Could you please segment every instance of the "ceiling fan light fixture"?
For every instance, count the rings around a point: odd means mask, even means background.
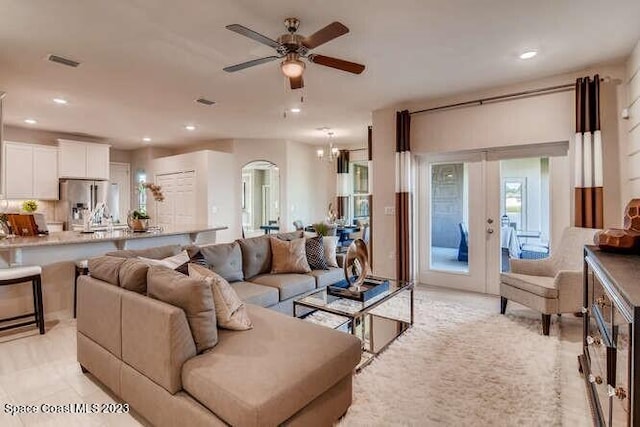
[[[305,68],[305,63],[294,56],[286,58],[281,64],[281,68],[283,73],[286,77],[292,78],[296,78],[301,76]]]

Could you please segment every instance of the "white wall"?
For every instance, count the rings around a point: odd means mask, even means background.
[[[550,179],[552,183],[551,222],[551,239],[557,239],[562,229],[573,221],[572,200],[573,137],[575,128],[574,93],[570,91],[438,112],[413,115],[411,125],[411,147],[413,152],[422,154],[561,141],[570,141],[569,156],[550,160]],[[601,118],[606,155],[604,160],[605,188],[605,226],[619,225],[621,208],[618,148],[621,141],[618,131],[619,83],[624,75],[624,67],[620,64],[599,67],[520,84],[496,88],[434,100],[402,104],[373,112],[373,221],[372,228],[374,243],[373,269],[376,274],[395,277],[395,216],[384,214],[384,206],[395,206],[394,186],[395,166],[394,158],[395,144],[395,112],[402,109],[418,110],[485,97],[574,82],[577,77],[597,74],[611,77],[611,81],[601,83]]]
[[[631,55],[627,64],[627,77],[626,81],[627,93],[627,98],[625,108],[629,109],[629,118],[627,121],[628,147],[621,152],[623,161],[626,167],[622,174],[623,183],[625,187],[624,200],[626,203],[629,199],[640,197],[640,40],[636,45]]]
[[[284,226],[288,230],[293,229],[293,221],[301,220],[305,225],[324,220],[327,215],[328,205],[335,195],[335,165],[329,162],[317,160],[316,147],[301,143],[289,141],[287,145],[287,168],[288,172],[287,189],[287,213],[288,219],[287,223],[281,222],[281,227]]]
[[[227,225],[228,229],[217,233],[218,242],[231,241],[238,237],[240,233],[239,220],[239,215],[235,215],[239,202],[239,186],[234,181],[227,178],[233,175],[234,167],[233,155],[229,153],[217,152],[209,150],[203,150],[188,153],[154,159],[151,163],[151,168],[153,175],[147,175],[148,181],[152,181],[157,175],[195,170],[196,192],[196,205],[195,220],[197,224],[216,225]],[[155,212],[154,206],[149,211]]]

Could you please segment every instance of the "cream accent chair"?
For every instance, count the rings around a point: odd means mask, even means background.
[[[564,230],[560,241],[549,258],[534,260],[510,259],[511,272],[501,274],[500,292],[501,298],[501,314],[505,314],[507,304],[509,300],[517,302],[542,313],[543,335],[549,335],[550,319],[552,314],[571,313],[580,312],[583,305],[583,246],[587,244],[593,244],[593,236],[599,230],[583,228],[569,227]]]

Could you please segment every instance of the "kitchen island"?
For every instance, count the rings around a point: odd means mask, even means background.
[[[57,232],[42,236],[6,238],[0,241],[0,269],[13,265],[39,265],[43,267],[42,278],[43,297],[45,308],[45,318],[60,317],[60,312],[69,315],[72,309],[73,286],[75,275],[75,261],[102,255],[108,252],[123,249],[140,249],[175,244],[205,244],[216,243],[216,231],[227,230],[227,226],[187,225],[177,225],[157,230],[139,233],[126,230],[106,231],[97,231],[90,233],[71,231]],[[31,304],[31,290],[28,286],[0,287],[0,318],[27,312]]]

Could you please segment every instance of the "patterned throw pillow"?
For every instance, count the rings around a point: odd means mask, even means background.
[[[307,261],[309,265],[312,270],[328,270],[327,259],[326,261],[322,235],[317,237],[307,238],[305,244],[305,248]]]

